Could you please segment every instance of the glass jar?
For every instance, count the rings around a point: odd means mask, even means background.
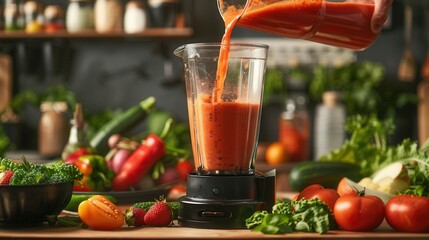
[[[93,29],[93,6],[91,1],[87,0],[70,0],[67,10],[66,17],[66,25],[67,31],[72,33],[75,32],[79,32]]]
[[[38,149],[40,154],[45,157],[51,158],[60,156],[62,152],[67,141],[68,133],[68,126],[65,114],[68,108],[66,102],[43,102],[40,107],[42,113],[41,117],[39,121],[39,132]]]
[[[25,30],[27,33],[40,32],[43,28],[43,24],[42,7],[39,1],[33,0],[29,0],[24,3],[25,22]]]
[[[124,18],[124,31],[127,33],[137,33],[142,31],[146,28],[147,24],[147,16],[145,8],[143,2],[142,2],[138,0],[134,0],[127,3]]]
[[[164,27],[168,28],[177,26],[176,25],[176,11],[178,3],[178,1],[176,0],[149,0],[148,2],[151,12],[151,22],[154,27]]]
[[[64,12],[63,8],[59,5],[47,5],[44,11],[44,20],[45,18],[44,28],[46,32],[54,32],[64,30],[65,26],[64,25]]]
[[[294,96],[286,100],[285,107],[285,111],[280,115],[279,122],[279,141],[283,144],[289,155],[292,161],[300,161],[309,160],[310,131],[310,121],[308,112],[307,107],[307,100],[306,95],[301,95]]]
[[[119,31],[122,31],[123,11],[122,5],[120,1],[116,0],[96,0],[94,8],[94,17],[95,30],[100,33]]]
[[[23,10],[23,1],[17,0],[6,0],[5,4],[4,15],[4,29],[7,31],[13,31],[20,30],[24,29],[25,23],[24,15]]]

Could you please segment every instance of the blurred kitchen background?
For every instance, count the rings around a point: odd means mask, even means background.
[[[173,115],[180,122],[187,122],[187,112],[182,65],[181,60],[173,55],[173,50],[185,43],[220,41],[224,28],[215,0],[183,0],[131,1],[97,0],[93,1],[61,0],[26,1],[22,0],[1,0],[0,5],[2,16],[0,23],[0,101],[1,124],[10,141],[9,150],[38,150],[39,121],[42,115],[39,100],[50,97],[65,100],[72,94],[76,101],[81,102],[87,115],[100,115],[106,110],[126,109],[149,96],[156,96],[157,108]],[[405,138],[417,139],[423,130],[418,127],[418,85],[423,82],[422,71],[428,45],[427,0],[397,1],[393,3],[389,19],[378,39],[366,51],[356,52],[322,45],[300,40],[293,40],[240,28],[234,29],[234,40],[259,42],[270,45],[260,137],[260,142],[274,142],[281,138],[280,123],[297,117],[296,113],[304,112],[308,123],[306,127],[309,152],[309,160],[315,158],[314,143],[317,108],[322,104],[322,95],[328,91],[345,110],[344,114],[376,114],[381,118],[393,117],[396,128],[391,143],[395,144]],[[102,11],[109,20],[91,25],[91,16],[87,12]],[[410,44],[406,44],[406,31],[411,31]],[[70,107],[63,111],[67,119],[71,118]],[[17,9],[10,8],[10,4],[17,4]],[[61,29],[61,24],[68,28],[68,32]],[[10,15],[17,22],[10,22]],[[52,33],[46,33],[42,25]],[[405,27],[407,20],[411,27]],[[25,28],[18,31],[12,28]]]

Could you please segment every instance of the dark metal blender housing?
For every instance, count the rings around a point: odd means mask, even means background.
[[[219,175],[203,175],[191,174],[188,177],[187,190],[187,195],[179,199],[180,204],[179,213],[179,224],[188,227],[205,228],[234,229],[245,228],[245,220],[258,210],[271,210],[275,200],[275,174],[266,176],[260,175],[247,175],[241,176]]]

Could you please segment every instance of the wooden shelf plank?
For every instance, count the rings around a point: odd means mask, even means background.
[[[98,33],[94,30],[84,31],[76,33],[70,33],[66,31],[60,31],[52,33],[43,32],[31,33],[27,33],[24,31],[14,31],[8,32],[4,31],[0,31],[0,40],[15,39],[48,39],[55,38],[78,39],[98,39],[121,38],[175,38],[188,37],[192,36],[193,32],[192,28],[149,28],[141,32],[130,34],[122,32],[118,32]]]

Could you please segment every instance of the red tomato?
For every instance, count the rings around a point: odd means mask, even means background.
[[[429,223],[428,219],[429,213],[429,197],[422,197],[406,195],[399,195],[390,199],[387,204],[385,213],[388,224],[393,228],[399,231],[408,232],[429,232]]]
[[[345,176],[339,183],[337,187],[337,192],[340,196],[349,195],[353,195],[357,196],[358,194],[355,188],[354,190],[347,182],[347,178]]]
[[[78,214],[80,218],[89,228],[97,230],[111,230],[120,229],[124,223],[124,217],[120,209],[108,199],[100,195],[96,195],[82,202],[81,202],[78,208]]]
[[[347,231],[371,231],[378,227],[382,222],[384,218],[384,214],[385,206],[382,200],[375,196],[364,196],[346,195],[339,198],[336,203],[334,207],[334,217],[339,227]]]
[[[188,175],[190,173],[194,171],[194,168],[192,164],[189,160],[182,160],[177,163],[176,168],[179,172],[182,180],[187,181]]]
[[[297,200],[299,200],[303,198],[310,200],[316,198],[324,202],[328,205],[331,210],[333,210],[335,203],[340,196],[338,194],[335,190],[331,189],[326,189],[322,186],[318,184],[315,184],[308,186],[300,192],[300,193],[297,198]]]

